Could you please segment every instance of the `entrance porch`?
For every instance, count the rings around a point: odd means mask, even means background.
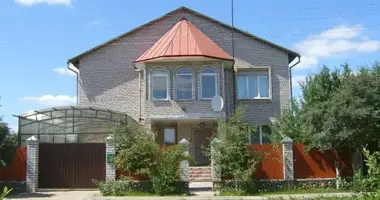
[[[206,119],[208,120],[201,119],[203,120],[160,120],[152,121],[151,129],[156,135],[156,141],[160,144],[164,145],[177,144],[184,138],[189,142],[189,154],[193,157],[196,166],[206,166],[210,165],[210,158],[203,153],[209,148],[210,142],[215,133],[216,124],[216,120],[212,119]]]

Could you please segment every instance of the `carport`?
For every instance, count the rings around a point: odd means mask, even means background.
[[[71,106],[67,107],[56,107],[35,111],[31,111],[17,116],[19,119],[19,128],[18,141],[20,145],[26,144],[28,149],[28,167],[36,162],[37,174],[29,178],[35,178],[37,182],[38,188],[95,188],[92,179],[104,180],[106,176],[106,139],[109,135],[113,127],[122,120],[127,122],[130,126],[140,126],[137,122],[124,113],[95,107]],[[27,182],[29,177],[27,173]],[[35,168],[31,167],[32,171]]]

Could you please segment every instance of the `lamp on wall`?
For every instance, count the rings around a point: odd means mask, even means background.
[[[201,122],[199,125],[200,128],[204,128],[205,127],[205,123]]]

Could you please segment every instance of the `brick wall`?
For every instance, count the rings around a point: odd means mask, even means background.
[[[184,11],[180,11],[152,24],[132,33],[81,58],[79,66],[80,70],[78,92],[79,90],[79,105],[95,106],[117,110],[125,112],[138,121],[140,111],[139,72],[135,71],[133,61],[146,51],[176,23],[184,16],[225,51],[232,56],[231,39],[231,34],[230,30],[216,23]],[[264,66],[270,66],[272,70],[272,99],[268,101],[255,100],[249,101],[239,101],[239,104],[244,104],[247,108],[246,120],[254,123],[267,124],[270,122],[269,117],[277,116],[283,108],[287,108],[290,104],[290,92],[288,62],[288,54],[274,47],[240,33],[235,33],[235,45],[236,67],[241,68]],[[171,113],[180,112],[179,108],[183,105],[194,111],[203,111],[209,109],[209,103],[201,101],[199,102],[162,102],[154,104],[148,100],[149,94],[147,81],[149,76],[146,71],[141,73],[141,112],[145,119],[145,123],[150,124],[149,113],[162,112],[169,112]],[[232,99],[233,95],[232,80],[232,71],[227,69],[227,72],[220,75],[220,84],[225,87],[221,89],[221,94],[225,94],[226,110],[228,114],[234,106]]]

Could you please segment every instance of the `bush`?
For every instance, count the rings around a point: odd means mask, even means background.
[[[239,106],[235,111],[234,115],[230,116],[228,120],[222,120],[218,121],[217,133],[217,137],[220,141],[219,145],[215,146],[216,149],[215,154],[215,161],[221,168],[221,172],[222,176],[231,176],[235,184],[235,190],[240,192],[240,190],[244,191],[252,189],[250,184],[245,184],[251,181],[256,170],[257,165],[260,164],[261,156],[252,149],[249,138],[251,134],[256,128],[243,121],[244,109]]]
[[[184,150],[182,146],[178,145],[173,145],[168,147],[162,148],[155,142],[153,135],[148,133],[143,129],[134,129],[129,127],[125,122],[121,122],[113,131],[114,143],[116,151],[115,162],[117,167],[122,170],[134,174],[146,174],[152,179],[152,188],[154,192],[159,195],[165,195],[178,194],[183,192],[180,182],[179,166],[182,160],[189,160],[189,156],[184,155]],[[111,182],[99,182],[98,185],[104,189],[104,195],[116,195],[118,196],[129,193],[125,191],[133,191],[134,189],[129,185],[128,181],[122,183],[115,181]]]
[[[356,191],[361,192],[372,192],[376,191],[380,194],[380,161],[379,163],[380,156],[380,152],[378,151],[371,153],[365,147],[362,152],[363,152],[364,158],[365,156],[366,165],[368,168],[366,177],[363,177],[360,173],[360,172],[356,173],[355,175],[357,179],[357,183],[355,186]]]
[[[98,181],[94,180],[94,183],[98,186],[100,191],[103,196],[134,196],[147,194],[151,194],[151,191],[148,189],[146,189],[150,187],[143,187],[139,184],[127,179],[122,179],[124,180],[114,180]]]
[[[153,167],[151,171],[153,187],[154,192],[159,195],[167,195],[183,193],[183,190],[181,190],[180,179],[180,175],[179,168],[181,160],[187,159],[184,154],[184,150],[180,145],[175,145],[159,150],[156,159],[156,166]]]
[[[0,200],[4,199],[12,190],[13,189],[9,189],[6,187],[4,187],[2,193],[0,193]]]
[[[114,128],[113,133],[114,143],[116,152],[115,159],[116,166],[120,169],[124,171],[131,172],[132,174],[137,173],[144,173],[148,172],[152,165],[155,165],[155,158],[158,147],[155,141],[153,136],[149,134],[143,129],[137,129],[129,127],[126,123],[122,121],[121,123]]]

